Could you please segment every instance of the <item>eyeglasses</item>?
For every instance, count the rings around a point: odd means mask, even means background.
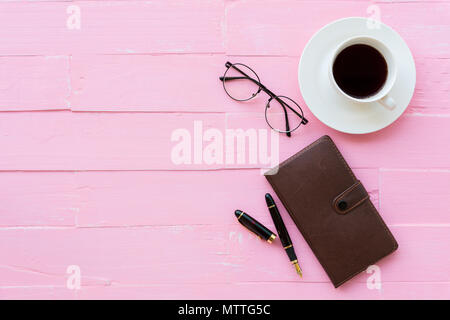
[[[226,70],[223,76],[219,78],[222,82],[225,91],[230,98],[237,101],[247,101],[253,98],[263,90],[269,97],[265,109],[265,119],[268,125],[274,130],[283,133],[290,137],[292,132],[297,129],[302,125],[306,125],[308,121],[304,116],[303,111],[299,105],[294,101],[286,96],[276,95],[262,84],[256,72],[246,65],[239,63],[232,64],[231,62],[226,62]]]

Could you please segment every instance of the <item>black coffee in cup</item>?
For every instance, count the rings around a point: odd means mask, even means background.
[[[388,67],[385,59],[379,51],[371,46],[364,44],[354,44],[343,49],[336,57],[332,68],[334,79],[341,90],[350,96],[360,99],[369,97],[377,93],[384,85],[387,79],[388,73]]]

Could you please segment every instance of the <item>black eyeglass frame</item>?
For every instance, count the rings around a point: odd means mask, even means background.
[[[270,97],[266,105],[265,114],[265,119],[268,125],[274,130],[282,133],[286,133],[287,136],[290,137],[292,132],[298,128],[299,128],[301,124],[307,125],[308,121],[304,116],[302,108],[293,100],[291,98],[284,96],[278,96],[276,95],[261,83],[259,76],[257,75],[255,71],[246,65],[239,63],[234,64],[228,61],[225,64],[226,70],[223,76],[219,77],[222,82],[225,91],[228,96],[232,99],[236,101],[247,101],[252,99],[259,93],[263,91]],[[225,82],[231,80],[240,80],[245,79],[252,81],[259,87],[256,93],[252,94],[252,96],[246,99],[237,99],[232,96],[227,90],[225,86]],[[267,118],[267,110],[270,103],[274,98],[282,107],[284,112],[286,125],[286,131],[281,131],[272,127],[270,123]],[[290,130],[289,122],[286,107],[288,108],[302,120],[298,126],[292,130]],[[234,69],[238,72],[244,76],[242,77],[226,77],[226,74],[230,68]],[[247,68],[252,71],[255,75],[257,79],[254,79],[236,66],[243,66]],[[301,112],[301,114],[296,111],[288,104],[279,98],[286,98],[296,105]]]

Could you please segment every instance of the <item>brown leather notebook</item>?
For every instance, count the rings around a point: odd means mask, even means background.
[[[324,136],[279,165],[278,170],[274,168],[266,172],[265,176],[271,185],[328,275],[331,281],[336,288],[398,248],[398,244],[370,200],[365,188],[355,176],[329,136]]]

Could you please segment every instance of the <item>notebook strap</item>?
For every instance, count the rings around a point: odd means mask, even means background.
[[[337,213],[341,214],[345,214],[349,212],[369,198],[368,194],[364,187],[359,180],[343,192],[334,198],[333,203],[333,207]]]

